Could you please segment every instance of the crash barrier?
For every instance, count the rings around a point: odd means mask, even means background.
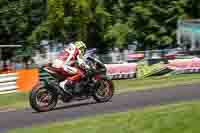
[[[192,59],[184,59],[174,60],[170,61],[168,65],[167,66],[172,69],[177,70],[195,70],[200,69],[200,58],[194,58]]]
[[[12,73],[8,74],[1,74],[0,77],[0,94],[6,94],[16,92],[16,91],[18,87],[16,83],[18,76],[17,78],[17,73]]]
[[[33,88],[38,82],[39,81],[38,77],[39,77],[38,69],[32,69],[28,70],[21,70],[17,71],[18,77],[17,82],[18,90],[21,92],[26,92]]]
[[[171,62],[168,64],[167,65],[168,68],[174,70],[166,75],[172,76],[171,75],[181,74],[194,73],[199,73],[200,71],[200,58],[195,58],[191,59],[182,59],[169,61]]]
[[[108,64],[106,65],[107,71],[108,76],[112,79],[114,80],[115,79],[128,79],[135,78],[136,73],[134,72],[136,72],[136,68],[137,64],[135,63],[131,63],[127,64]],[[39,73],[40,80],[47,79],[52,79],[51,75],[44,71],[40,70]]]
[[[32,69],[30,70],[21,70],[17,71],[14,73],[4,74],[0,74],[0,94],[4,94],[13,93],[18,91],[22,92],[26,92],[30,90],[34,86],[38,83],[38,70],[36,69]]]
[[[135,78],[136,74],[136,70],[137,64],[135,63],[128,63],[126,64],[108,64],[106,65],[107,71],[107,73],[110,77],[111,78],[114,80],[115,79],[128,79]]]
[[[115,80],[121,79],[142,78],[159,74],[166,74],[171,75],[183,73],[189,73],[200,72],[200,58],[194,58],[192,59],[173,60],[168,62],[170,63],[166,64],[166,63],[161,61],[161,62],[150,64],[147,61],[143,60],[139,62],[138,63],[138,64],[134,63],[120,64],[108,64],[106,65],[107,69],[107,74],[113,79],[117,79]],[[39,69],[32,69],[28,70],[20,70],[15,73],[5,74],[1,74],[0,77],[0,94],[2,94],[16,92],[16,90],[21,92],[25,92],[29,91],[37,84],[40,79],[51,78],[47,73],[40,71],[37,70]]]
[[[110,77],[110,78],[114,80],[123,79],[142,78],[149,77],[147,76],[160,75],[170,73],[176,74],[185,73],[189,73],[200,72],[200,58],[195,58],[193,59],[183,59],[168,61],[160,59],[142,60],[140,62],[136,63],[116,64],[106,64],[107,69],[107,73]],[[40,79],[44,79],[47,78],[51,79],[51,77],[48,73],[44,72],[40,72]]]
[[[139,62],[137,66],[136,77],[137,78],[139,79],[148,77],[149,76],[155,75],[163,73],[170,71],[170,69],[169,71],[163,62],[161,62],[154,64],[150,65],[145,61],[141,61],[143,62]]]
[[[32,69],[28,70],[20,70],[15,72],[17,73],[5,74],[0,74],[0,94],[3,94],[15,92],[19,91],[20,92],[27,92],[31,90],[38,82],[39,80],[44,79],[51,79],[51,76],[47,73],[43,71],[39,71],[38,69]],[[112,79],[125,79],[134,78],[135,74],[136,64],[132,63],[134,64],[114,64],[106,65],[108,68],[108,72]]]
[[[139,78],[139,79],[144,78],[149,76],[158,75],[173,74],[171,75],[183,73],[200,72],[200,59],[196,59],[178,60],[169,61],[157,59],[152,59],[154,60],[142,60],[136,64],[136,63],[116,64],[106,64],[107,71],[107,75],[108,75],[114,80],[124,79],[128,79]],[[48,73],[44,71],[40,71],[39,74],[40,80],[45,79],[52,79],[52,78]],[[193,67],[196,66],[195,68]]]
[[[158,75],[170,75],[168,76],[179,74],[196,73],[200,72],[200,58],[194,58],[190,59],[180,59],[168,61],[168,63],[167,63],[164,61],[158,61],[158,63],[155,63],[150,65],[144,61],[138,63],[137,68],[136,77],[139,78],[144,78],[149,76]]]

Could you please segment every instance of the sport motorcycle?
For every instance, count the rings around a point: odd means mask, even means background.
[[[92,98],[97,102],[107,102],[113,97],[114,93],[114,85],[111,79],[106,73],[107,72],[106,67],[95,55],[96,49],[91,49],[93,50],[88,50],[84,56],[84,60],[87,64],[89,66],[90,70],[86,70],[82,68],[79,68],[83,73],[84,76],[79,80],[72,84],[68,85],[66,85],[64,89],[59,86],[59,83],[65,80],[69,75],[60,70],[56,68],[52,67],[52,64],[45,65],[41,67],[40,68],[40,79],[39,83],[35,86],[33,88],[30,93],[29,98],[30,105],[35,111],[40,112],[44,112],[49,111],[54,109],[59,101],[66,103],[68,103],[72,101],[77,101],[84,100]],[[42,75],[46,75],[45,77]]]

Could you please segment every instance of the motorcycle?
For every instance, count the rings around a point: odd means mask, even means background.
[[[114,94],[114,86],[112,80],[106,74],[106,70],[107,72],[105,65],[94,56],[93,56],[96,50],[92,48],[92,50],[87,51],[84,57],[85,62],[90,66],[90,68],[89,72],[82,70],[83,71],[85,76],[80,79],[81,80],[72,85],[66,85],[65,89],[59,87],[59,83],[64,80],[65,80],[68,75],[64,74],[60,71],[54,68],[49,64],[40,68],[41,75],[45,74],[49,76],[45,78],[40,78],[40,81],[32,90],[29,97],[30,105],[35,111],[40,112],[44,112],[52,110],[56,107],[57,103],[60,99],[63,103],[68,103],[75,100],[84,100],[92,98],[97,102],[107,102],[111,99]]]

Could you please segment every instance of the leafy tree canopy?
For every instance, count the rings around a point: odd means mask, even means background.
[[[22,42],[29,47],[36,44],[43,39],[55,40],[64,42],[68,42],[72,40],[83,40],[91,47],[97,47],[101,48],[106,47],[117,47],[122,48],[131,42],[136,40],[144,44],[143,49],[152,49],[167,45],[172,45],[176,43],[176,30],[177,20],[189,18],[200,18],[200,2],[197,0],[150,0],[146,1],[142,0],[138,0],[134,1],[130,0],[11,0],[0,0],[0,44],[17,44]]]

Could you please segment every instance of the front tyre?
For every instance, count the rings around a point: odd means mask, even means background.
[[[107,102],[113,97],[114,93],[114,86],[112,80],[101,80],[99,83],[99,84],[96,89],[95,94],[94,93],[93,97],[97,102]]]
[[[35,111],[40,112],[46,112],[51,110],[56,106],[58,98],[57,93],[53,92],[53,90],[48,89],[48,88],[41,84],[39,84],[35,86],[30,93],[29,99],[30,105]]]

